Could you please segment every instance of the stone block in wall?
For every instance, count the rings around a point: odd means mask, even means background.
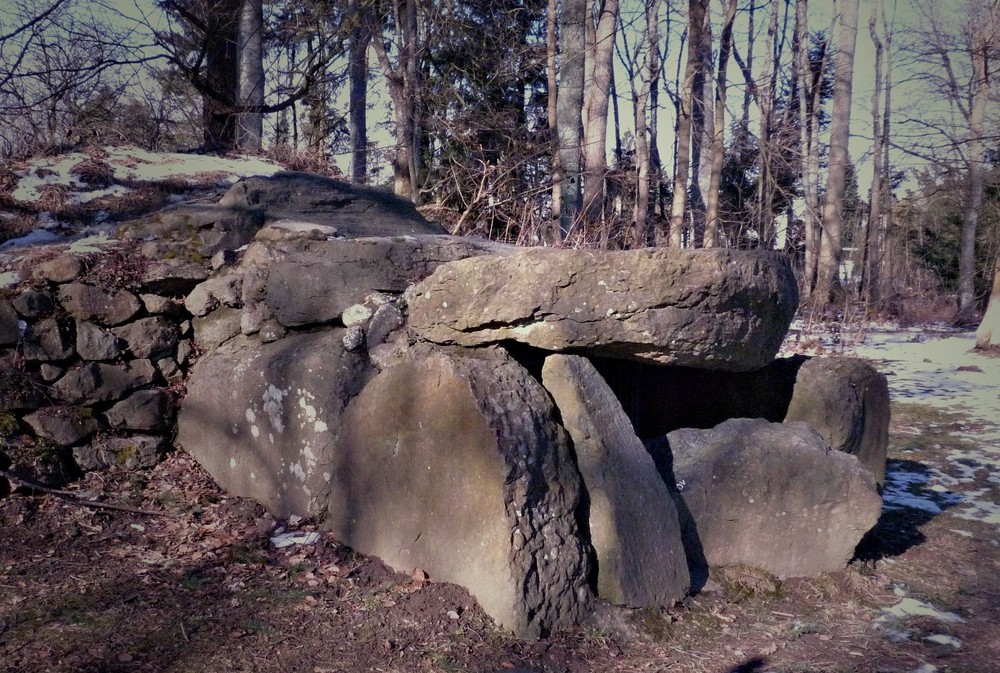
[[[159,316],[154,316],[140,319],[112,329],[114,335],[125,342],[127,349],[135,358],[144,359],[157,359],[175,353],[179,337],[177,324]]]
[[[137,431],[158,432],[165,432],[173,425],[174,417],[174,408],[172,398],[165,391],[152,389],[136,391],[110,408],[105,414],[108,424],[113,428]]]
[[[120,289],[106,289],[78,282],[60,286],[59,293],[59,300],[68,313],[77,319],[91,321],[106,326],[120,325],[135,316],[141,308],[141,303],[136,295],[128,291]]]
[[[140,294],[140,298],[147,313],[151,315],[161,315],[171,317],[176,317],[185,315],[185,309],[183,303],[162,295],[149,293]]]
[[[36,320],[51,314],[54,308],[54,303],[52,297],[47,293],[29,287],[12,300],[12,305],[21,316],[28,320]]]
[[[229,275],[211,278],[195,287],[188,295],[185,300],[185,306],[189,312],[195,316],[203,316],[221,306],[238,307],[242,305],[242,276],[238,274],[229,274]]]
[[[0,346],[12,345],[18,342],[20,335],[20,329],[18,323],[19,319],[17,314],[10,302],[6,300],[0,299]]]
[[[121,354],[122,348],[117,336],[108,330],[88,321],[76,321],[76,349],[81,359],[89,361],[96,361],[113,360]]]
[[[194,343],[203,351],[213,350],[223,343],[241,333],[241,322],[242,310],[233,308],[223,307],[203,317],[194,318],[193,322],[194,332]]]
[[[64,254],[39,264],[32,270],[32,278],[38,281],[57,283],[69,283],[79,278],[83,271],[83,265],[80,258],[73,254]]]
[[[88,407],[51,406],[40,409],[25,416],[24,421],[29,424],[38,436],[62,446],[67,446],[75,444],[93,435],[99,428],[99,422]]]
[[[199,283],[209,278],[209,272],[203,265],[195,263],[170,261],[159,261],[151,264],[145,269],[142,280],[142,286],[148,292],[163,295],[173,296],[187,294]]]
[[[63,377],[52,386],[52,392],[57,399],[72,405],[120,400],[133,390],[149,386],[157,380],[157,371],[150,360],[135,360],[121,364],[89,363],[81,367],[69,370]]]
[[[127,437],[102,437],[90,443],[73,448],[73,456],[78,466],[84,470],[92,470],[110,467],[120,467],[131,470],[150,468],[158,464],[170,446],[166,437],[143,435],[135,435]]]
[[[33,324],[29,325],[24,338],[23,349],[24,358],[28,361],[53,361],[57,362],[71,359],[75,353],[75,327],[73,321],[67,319],[45,318]]]
[[[38,375],[24,370],[17,360],[12,350],[0,351],[0,411],[34,410],[50,403],[45,394],[48,388]]]

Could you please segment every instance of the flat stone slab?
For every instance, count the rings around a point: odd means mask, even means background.
[[[531,247],[502,256],[479,257],[443,264],[417,286],[410,308],[409,326],[422,338],[436,343],[475,346],[512,340],[551,351],[571,350],[590,354],[731,371],[755,370],[769,363],[777,352],[797,306],[797,288],[789,261],[784,255],[756,251],[652,249],[629,251],[562,250]]]

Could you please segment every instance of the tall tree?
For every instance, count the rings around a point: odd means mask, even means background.
[[[996,42],[997,15],[1000,10],[1000,0],[992,0],[986,19],[973,35],[971,52],[972,66],[972,98],[968,118],[968,145],[969,167],[967,180],[968,184],[965,207],[963,215],[959,264],[958,323],[967,324],[973,321],[977,306],[975,292],[975,246],[980,208],[982,204],[985,179],[984,125],[990,94],[990,84],[988,67],[989,55]]]
[[[591,65],[587,69],[591,75],[585,88],[583,149],[585,170],[583,198],[584,217],[589,222],[598,222],[602,217],[604,208],[605,180],[607,171],[606,142],[608,123],[609,94],[612,86],[614,45],[619,13],[619,0],[600,0],[593,39],[587,57]]]
[[[707,10],[707,0],[688,0],[688,49],[682,93],[679,98],[677,124],[673,197],[670,219],[670,246],[682,248],[685,244],[685,220],[687,200],[692,127],[691,120],[694,96],[695,80],[699,69],[700,47]]]
[[[560,61],[557,106],[557,120],[559,163],[563,172],[561,191],[560,227],[562,239],[567,237],[580,214],[582,197],[581,182],[582,167],[581,140],[583,125],[581,114],[583,109],[586,56],[586,41],[588,0],[563,0],[560,19],[559,50]]]
[[[420,204],[419,182],[420,142],[421,135],[420,118],[422,96],[421,75],[419,64],[422,48],[419,30],[417,0],[392,0],[386,13],[374,20],[372,44],[376,53],[392,99],[395,121],[395,153],[392,160],[394,180],[394,192]],[[391,31],[397,53],[395,63],[390,56],[391,43],[383,31],[386,27]]]
[[[877,29],[877,19],[881,3],[877,0],[873,2],[869,22],[869,34],[875,49],[874,82],[871,104],[873,135],[873,163],[868,214],[862,253],[860,292],[865,301],[870,305],[878,302],[878,277],[881,260],[880,232],[881,230],[884,168],[883,163],[883,150],[887,140],[882,128],[882,104],[883,64],[884,46]]]
[[[834,85],[830,132],[830,145],[826,192],[823,213],[823,232],[817,271],[817,286],[815,298],[821,305],[834,301],[834,293],[839,285],[839,275],[842,253],[842,242],[843,218],[842,207],[846,189],[848,167],[850,162],[849,147],[854,57],[856,42],[859,4],[858,0],[841,0],[834,63]]]
[[[237,144],[238,149],[249,151],[260,151],[262,147],[263,129],[263,116],[262,112],[265,102],[265,81],[263,63],[264,43],[263,0],[242,0],[238,30],[239,75],[238,92],[239,100],[237,106],[244,110],[239,113]]]
[[[352,0],[348,15],[350,22],[350,38],[348,59],[349,101],[348,119],[350,139],[350,174],[352,182],[360,185],[368,182],[368,137],[367,128],[368,52],[372,35],[370,22],[367,16],[368,9],[364,0]]]
[[[724,130],[726,126],[726,113],[727,70],[733,42],[733,27],[737,6],[737,0],[730,0],[725,9],[719,50],[714,107],[714,130],[711,157],[711,173],[708,191],[706,195],[706,222],[703,247],[713,247],[718,244],[719,226],[719,202],[724,156]]]

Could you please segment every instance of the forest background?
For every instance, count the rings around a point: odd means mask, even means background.
[[[1000,52],[1000,0],[439,0],[132,0],[1,0],[0,11],[0,184],[29,156],[125,143],[150,150],[264,153],[291,167],[339,175],[357,183],[382,185],[409,199],[455,234],[473,234],[516,243],[624,248],[653,245],[779,249],[794,257],[805,307],[828,315],[896,318],[905,322],[948,321],[966,326],[979,320],[1000,265],[1000,153],[995,56]],[[40,208],[0,222],[0,242],[41,215]]]

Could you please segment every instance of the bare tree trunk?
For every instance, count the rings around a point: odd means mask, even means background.
[[[973,93],[969,116],[968,153],[969,159],[968,184],[961,233],[961,248],[959,262],[958,312],[956,320],[959,324],[968,324],[973,320],[976,308],[975,285],[975,241],[984,189],[985,174],[984,125],[990,90],[988,71],[988,53],[994,41],[993,26],[997,6],[994,2],[990,15],[990,20],[975,33],[972,54],[973,76],[972,85]]]
[[[698,69],[695,75],[691,119],[691,154],[690,209],[695,246],[703,246],[706,217],[706,206],[705,195],[709,187],[711,168],[711,159],[710,154],[714,136],[714,119],[712,111],[713,68],[712,57],[712,28],[709,4],[706,0],[705,24],[702,31],[698,51]]]
[[[212,5],[206,23],[207,30],[205,51],[206,71],[206,84],[212,95],[204,95],[203,112],[206,150],[214,151],[228,151],[237,147],[237,120],[233,110],[239,98],[239,29],[242,0],[222,0]]]
[[[259,109],[263,107],[265,102],[264,89],[263,50],[263,15],[262,0],[243,0],[240,12],[239,27],[239,103],[241,107],[257,108],[257,111],[241,112],[238,119],[238,137],[237,144],[239,149],[256,152],[262,150],[263,122],[263,114]]]
[[[619,10],[618,0],[603,0],[596,28],[592,50],[592,79],[585,93],[584,159],[585,171],[583,198],[584,216],[589,223],[602,220],[605,195],[605,179],[607,171],[606,143],[610,86],[612,81],[613,54]]]
[[[727,69],[733,41],[733,27],[737,6],[737,0],[729,0],[724,17],[723,29],[720,38],[720,42],[715,95],[715,114],[711,161],[711,173],[706,200],[706,224],[703,247],[714,247],[718,245],[719,219],[719,203],[722,171],[724,158],[724,131],[726,123],[725,111],[727,83]]]
[[[765,86],[759,88],[758,102],[760,109],[760,121],[758,138],[759,158],[759,167],[757,185],[757,231],[759,244],[762,248],[772,235],[773,228],[773,169],[774,153],[771,142],[772,130],[772,119],[775,95],[775,88],[777,64],[775,58],[779,8],[779,0],[772,0],[771,11],[767,31],[764,66],[762,72],[762,78],[765,82]]]
[[[557,124],[561,165],[564,172],[561,193],[560,227],[562,239],[568,236],[580,213],[582,196],[581,187],[581,146],[582,126],[581,113],[583,109],[584,91],[586,42],[587,0],[564,0],[562,7],[559,48],[561,59],[557,105]]]
[[[691,121],[695,76],[698,70],[699,49],[707,8],[707,0],[689,0],[688,54],[682,95],[679,100],[677,130],[677,148],[675,154],[675,163],[674,188],[670,222],[670,246],[682,248],[685,242],[684,230],[689,171],[691,136]]]
[[[368,90],[368,50],[372,37],[369,21],[362,14],[366,10],[355,0],[352,8],[354,25],[350,37],[348,73],[349,79],[349,127],[351,156],[350,169],[351,180],[356,184],[366,184],[368,180],[367,94]]]
[[[880,3],[876,0],[873,4],[869,22],[869,33],[875,49],[874,84],[871,103],[873,130],[873,171],[870,195],[868,221],[865,231],[861,282],[859,288],[863,298],[870,305],[878,303],[878,275],[881,256],[879,248],[879,233],[881,225],[881,211],[883,167],[882,163],[885,138],[881,126],[882,105],[881,100],[883,53],[883,45],[876,28],[876,21]]]
[[[636,247],[645,247],[648,243],[648,218],[650,202],[650,178],[651,158],[650,143],[648,139],[647,109],[653,84],[659,65],[658,45],[659,39],[658,29],[659,11],[661,0],[646,0],[645,7],[646,30],[643,39],[646,50],[646,57],[639,77],[640,81],[637,89],[633,79],[632,84],[635,126],[636,195],[632,219],[631,244]]]
[[[893,33],[883,5],[882,19],[885,47],[884,104],[882,122],[882,150],[883,154],[882,165],[883,177],[881,181],[882,195],[880,202],[883,215],[878,234],[879,242],[880,258],[875,261],[879,269],[877,293],[880,297],[884,295],[885,278],[892,275],[884,273],[882,267],[887,258],[887,252],[890,248],[892,225],[892,197],[890,175],[890,158],[891,134],[890,129],[891,113],[892,69],[892,43]],[[893,12],[895,16],[895,1]]]
[[[649,121],[647,126],[649,134],[650,174],[652,210],[655,217],[662,217],[665,210],[665,191],[662,186],[662,161],[658,146],[659,92],[662,62],[659,39],[659,25],[662,0],[655,0],[653,15],[647,14],[647,34],[650,40],[648,56],[649,61],[648,68],[651,76],[649,86]],[[646,245],[654,244],[655,240],[647,226]]]
[[[394,178],[394,192],[419,204],[418,173],[420,131],[419,126],[420,79],[418,65],[418,33],[416,0],[394,0],[392,7],[393,28],[399,45],[399,61],[395,66],[390,61],[384,39],[381,34],[381,21],[373,30],[373,45],[388,86],[394,109],[396,150],[392,162]]]
[[[816,299],[821,303],[831,303],[839,284],[839,271],[842,254],[842,230],[843,226],[842,205],[845,193],[848,165],[850,161],[849,148],[854,56],[858,19],[858,0],[842,0],[835,63],[834,85],[830,133],[829,165],[827,179],[827,189],[823,213],[823,231],[818,266]]]
[[[556,243],[562,238],[560,226],[560,217],[562,202],[562,185],[564,178],[557,120],[558,110],[558,83],[556,66],[558,49],[558,0],[548,0],[547,21],[547,107],[548,124],[553,148],[551,160],[551,218],[545,238],[548,243]]]
[[[748,72],[752,72],[753,56],[756,35],[755,34],[755,19],[756,5],[754,2],[750,2],[747,8],[748,18],[747,47],[745,65]],[[753,97],[752,87],[748,84],[744,89],[744,95],[741,110],[741,117],[740,124],[742,129],[749,129],[749,124],[750,108]]]

